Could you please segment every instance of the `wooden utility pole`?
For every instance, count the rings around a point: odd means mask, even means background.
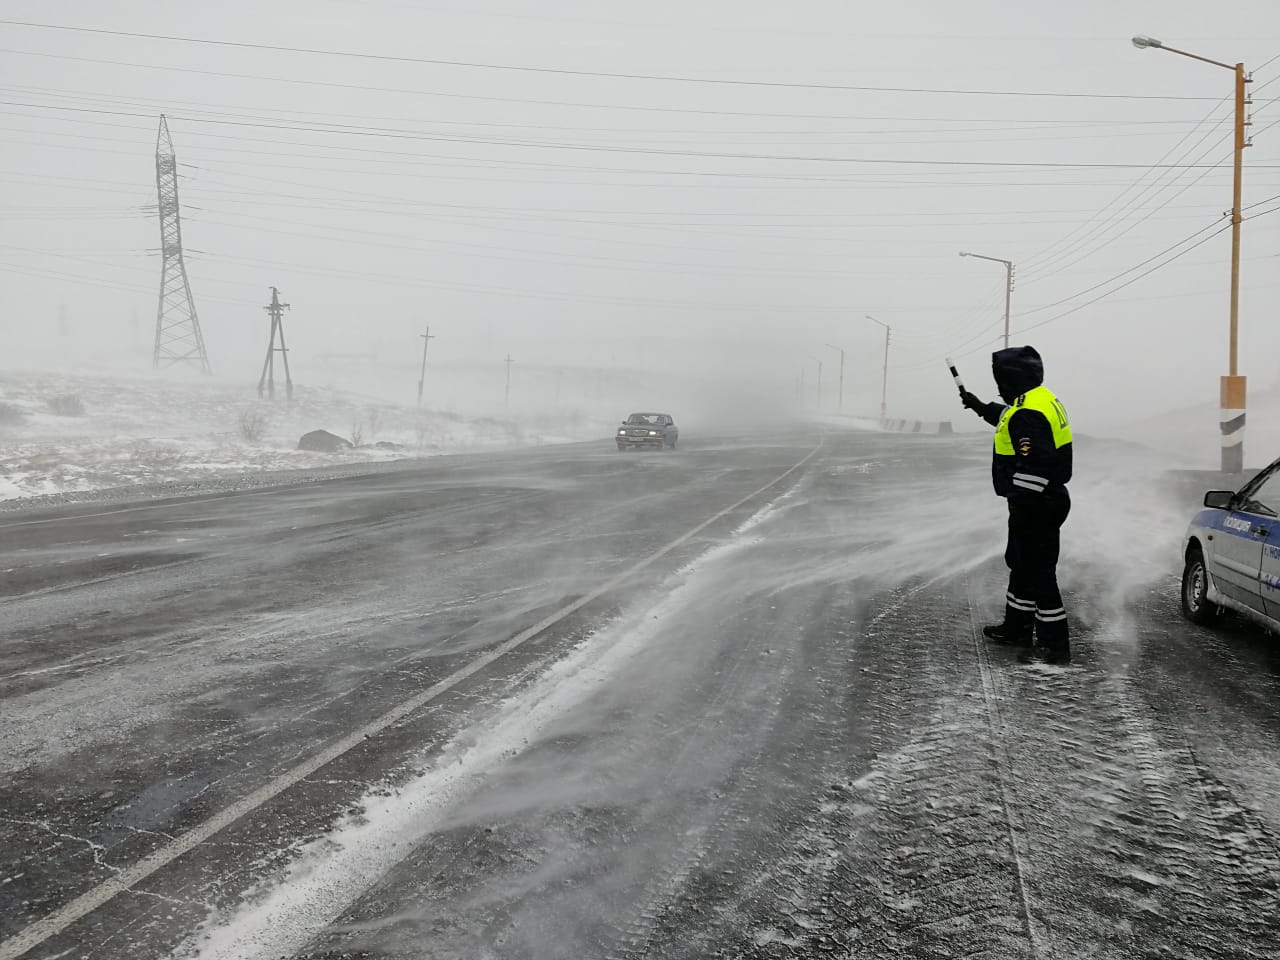
[[[845,350],[838,346],[831,344],[826,344],[826,346],[839,352],[840,356],[839,378],[838,401],[838,412],[843,413],[843,392],[845,377]]]
[[[258,389],[258,394],[261,399],[265,393],[268,398],[274,400],[275,396],[274,365],[274,356],[277,351],[281,354],[284,369],[286,385],[286,396],[288,400],[293,400],[293,387],[289,367],[282,320],[284,310],[289,309],[290,305],[279,301],[277,288],[272,287],[272,302],[264,308],[271,318],[271,329],[270,340]],[[275,345],[277,333],[279,337],[279,348]]]
[[[424,340],[420,376],[417,387],[417,405],[420,410],[423,398],[425,375],[425,371],[429,341],[435,337],[429,333],[430,328],[427,324],[424,334],[418,335]]]

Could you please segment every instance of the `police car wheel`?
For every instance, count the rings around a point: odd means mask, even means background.
[[[1188,555],[1183,573],[1181,595],[1183,615],[1189,620],[1200,625],[1210,625],[1219,615],[1219,608],[1207,599],[1208,587],[1208,576],[1202,551],[1198,548],[1193,548]]]

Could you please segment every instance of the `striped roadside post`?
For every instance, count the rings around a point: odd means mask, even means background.
[[[1244,438],[1246,419],[1246,378],[1242,376],[1222,376],[1220,380],[1221,469],[1225,473],[1242,473],[1244,468]]]

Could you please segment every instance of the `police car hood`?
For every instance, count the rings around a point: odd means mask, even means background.
[[[1044,381],[1042,358],[1032,346],[1006,348],[995,352],[992,359],[993,375],[1001,397],[1007,403],[1012,403],[1016,398],[1041,385]]]

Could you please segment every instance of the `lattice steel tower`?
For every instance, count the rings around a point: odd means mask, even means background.
[[[198,364],[204,374],[211,374],[211,370],[184,262],[181,237],[176,158],[165,117],[161,115],[156,148],[156,175],[161,236],[162,268],[157,317],[153,364],[156,368],[184,363]]]

